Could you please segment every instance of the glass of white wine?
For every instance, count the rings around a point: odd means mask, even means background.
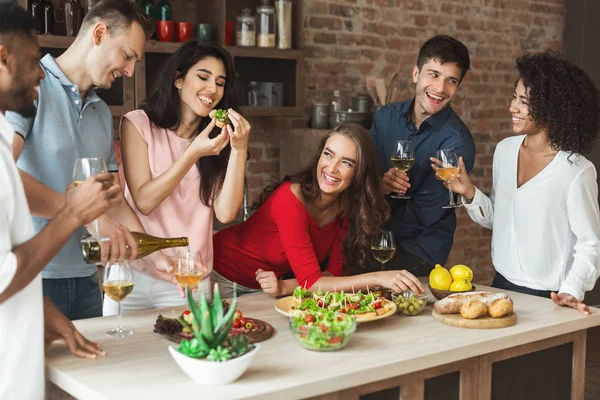
[[[176,265],[175,276],[179,284],[183,287],[187,287],[192,288],[198,285],[202,279],[203,275],[204,265],[201,253],[188,247],[185,249],[177,250],[178,255],[175,259]]]
[[[73,172],[73,185],[76,187],[82,184],[89,177],[108,172],[108,170],[104,159],[99,157],[100,158],[81,158],[76,160]],[[98,223],[97,219],[92,222],[92,229],[90,229],[90,236],[80,240],[83,242],[94,241],[101,242],[111,240],[108,238],[104,237],[99,234]]]
[[[436,157],[442,164],[436,163],[436,173],[444,181],[448,182],[449,196],[449,204],[441,208],[447,209],[461,207],[463,204],[457,204],[454,199],[454,195],[451,188],[451,181],[458,177],[460,170],[459,161],[459,157],[454,149],[443,149],[436,151]]]
[[[371,251],[373,256],[377,261],[381,263],[381,269],[383,272],[386,263],[392,259],[395,253],[396,246],[393,234],[391,231],[383,230],[372,240],[371,247]]]
[[[414,152],[413,145],[412,141],[408,140],[400,140],[395,142],[394,146],[391,153],[391,159],[392,167],[397,170],[405,173],[413,166],[414,162]],[[405,193],[393,193],[389,196],[396,199],[410,199],[410,196],[406,196]]]
[[[108,262],[104,271],[104,279],[102,284],[102,288],[109,298],[118,303],[118,320],[116,328],[107,332],[107,335],[114,337],[126,337],[132,335],[133,331],[123,329],[121,323],[121,301],[125,299],[133,290],[134,284],[132,271],[126,259],[125,261],[119,262]]]

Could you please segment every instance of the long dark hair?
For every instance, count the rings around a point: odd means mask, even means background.
[[[357,160],[355,174],[351,184],[340,196],[343,216],[348,219],[348,233],[343,244],[343,250],[345,259],[344,272],[349,275],[360,271],[357,267],[364,268],[366,259],[371,247],[371,240],[378,234],[379,230],[389,216],[389,207],[382,194],[377,156],[374,144],[367,130],[358,124],[344,124],[337,127],[323,137],[309,167],[295,174],[286,176],[281,183],[268,186],[253,205],[256,210],[280,184],[287,181],[300,184],[301,192],[305,202],[315,202],[319,200],[322,194],[318,182],[318,174],[317,167],[327,141],[331,137],[335,135],[341,135],[355,143],[357,147]]]
[[[186,75],[189,69],[202,59],[213,57],[223,62],[226,74],[223,99],[216,105],[215,109],[238,109],[234,93],[234,69],[232,57],[227,50],[216,44],[191,40],[182,45],[168,60],[162,68],[151,92],[145,102],[141,107],[155,125],[165,129],[176,129],[180,122],[180,95],[174,84],[175,80]],[[231,148],[229,144],[217,156],[201,157],[196,163],[201,176],[200,197],[203,204],[210,205],[221,189],[223,183],[230,154]],[[201,118],[196,134],[200,133],[210,122],[210,118]],[[209,134],[210,139],[216,137],[220,132],[220,128],[216,128]]]

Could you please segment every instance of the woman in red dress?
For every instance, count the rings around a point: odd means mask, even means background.
[[[214,260],[212,280],[219,283],[221,291],[225,297],[231,294],[232,283],[237,281],[239,294],[261,290],[276,296],[291,294],[296,286],[327,290],[350,290],[378,286],[384,286],[396,291],[412,290],[417,293],[424,291],[420,281],[407,271],[384,271],[353,275],[361,271],[370,252],[371,241],[389,216],[389,210],[381,191],[375,148],[367,130],[357,124],[345,124],[336,128],[324,137],[310,167],[287,178],[273,190],[267,189],[263,195],[262,204],[250,219],[238,225],[219,231],[214,237]],[[295,279],[280,280],[285,273],[294,272]],[[327,259],[326,269],[322,273],[320,265]]]

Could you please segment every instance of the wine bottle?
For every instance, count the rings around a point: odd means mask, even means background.
[[[141,258],[161,249],[176,247],[185,247],[189,245],[189,241],[187,237],[175,238],[161,238],[138,232],[131,232],[138,244],[138,251],[137,258]],[[80,243],[83,258],[86,263],[91,264],[99,263],[101,261],[100,252],[100,244],[96,241],[85,241]],[[127,246],[127,255],[129,258],[129,246]]]

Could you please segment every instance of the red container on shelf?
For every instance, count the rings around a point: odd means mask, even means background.
[[[156,26],[157,36],[159,41],[171,42],[174,41],[175,35],[175,26],[174,21],[157,21]]]
[[[234,29],[235,25],[234,21],[228,21],[226,22],[225,33],[225,44],[230,46],[234,44],[233,43]]]
[[[192,23],[188,22],[177,22],[176,24],[177,38],[178,42],[184,42],[190,39],[191,39],[193,31],[193,27]]]

